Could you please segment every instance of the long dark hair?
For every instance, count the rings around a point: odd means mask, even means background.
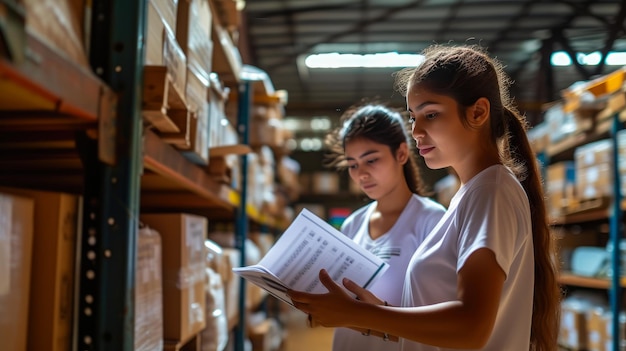
[[[341,116],[341,125],[328,135],[325,141],[329,151],[326,153],[325,166],[332,167],[343,171],[347,166],[345,158],[345,145],[352,140],[363,138],[389,147],[394,156],[402,143],[406,143],[409,147],[410,157],[403,167],[404,178],[410,190],[417,194],[425,195],[423,183],[416,161],[407,124],[399,112],[380,104],[365,104],[351,107]]]
[[[513,170],[524,188],[530,203],[534,247],[535,267],[535,277],[532,324],[531,331],[531,350],[542,351],[551,351],[556,349],[560,315],[560,300],[562,294],[556,278],[557,269],[553,259],[554,245],[547,218],[540,173],[534,152],[532,150],[526,134],[527,124],[525,117],[516,109],[508,91],[511,82],[504,72],[501,63],[490,57],[483,48],[475,45],[452,46],[448,45],[433,45],[423,51],[425,59],[417,68],[401,70],[396,76],[396,88],[405,95],[410,87],[418,86],[431,92],[453,98],[457,103],[461,112],[484,96],[490,101],[492,142],[498,146],[501,161]],[[462,117],[463,123],[467,126],[467,121]]]

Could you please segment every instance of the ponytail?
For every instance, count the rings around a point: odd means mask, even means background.
[[[560,319],[560,308],[558,308],[562,294],[559,288],[556,275],[557,269],[554,258],[555,246],[548,222],[539,167],[532,149],[526,135],[526,126],[522,117],[517,112],[505,107],[503,111],[509,138],[504,138],[507,144],[505,150],[509,151],[508,157],[502,159],[507,161],[508,165],[516,174],[527,194],[530,206],[531,214],[535,263],[535,277],[532,324],[531,329],[531,351],[553,351],[557,341]]]

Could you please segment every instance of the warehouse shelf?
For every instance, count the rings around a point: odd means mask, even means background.
[[[612,283],[610,279],[606,278],[600,278],[588,277],[577,275],[567,272],[563,272],[559,275],[558,279],[561,284],[573,286],[590,288],[597,289],[610,289]],[[626,287],[626,277],[622,277],[620,281],[621,281],[621,287]]]
[[[94,122],[104,113],[114,113],[114,109],[105,109],[106,105],[103,101],[114,101],[113,92],[87,67],[83,67],[68,60],[62,55],[32,35],[27,34],[25,44],[28,49],[28,56],[21,62],[11,62],[4,58],[0,59],[0,109],[3,113],[2,120],[8,119],[4,114],[5,110],[18,111],[29,111],[30,117],[38,117],[39,120],[22,118],[23,123],[33,126],[35,122],[44,122],[39,124],[42,128],[49,124],[62,125],[64,121],[71,126],[85,122]],[[52,112],[57,114],[53,120],[50,115],[40,114],[44,112]],[[11,124],[20,125],[20,120],[12,119]]]
[[[607,120],[595,121],[595,125],[593,129],[587,132],[583,132],[573,135],[568,136],[563,139],[548,146],[546,152],[549,157],[554,160],[567,159],[571,159],[574,151],[576,147],[598,140],[610,137],[610,133],[613,121],[610,117]],[[622,123],[626,122],[626,114],[621,113],[618,117],[620,122]]]
[[[135,322],[132,311],[137,254],[135,250],[138,218],[143,211],[183,211],[236,222],[238,235],[245,237],[248,223],[280,228],[285,222],[247,203],[245,185],[240,192],[218,181],[208,173],[206,167],[193,162],[177,149],[163,140],[142,121],[140,88],[143,77],[143,49],[135,39],[144,36],[146,3],[117,1],[95,1],[92,8],[94,17],[99,19],[91,28],[90,67],[72,62],[60,52],[25,31],[22,23],[17,26],[25,34],[15,47],[24,49],[24,56],[13,56],[12,60],[0,55],[0,185],[43,190],[53,190],[80,194],[83,198],[77,273],[78,280],[76,293],[77,311],[85,311],[76,315],[75,346],[83,350],[133,350]],[[242,68],[241,58],[226,29],[217,32],[216,55],[223,55],[215,69],[226,84],[248,86],[240,72]],[[232,154],[243,155],[253,151],[245,144],[222,146],[208,150],[211,156]],[[236,349],[243,347],[243,314],[229,321],[229,328],[237,330]],[[249,100],[239,101],[241,106],[248,106]],[[247,126],[247,121],[238,126]]]
[[[201,167],[190,162],[179,152],[171,146],[162,142],[156,134],[149,130],[144,133],[144,164],[146,171],[142,178],[142,190],[148,190],[148,194],[142,195],[142,202],[157,205],[161,203],[170,207],[174,204],[196,204],[203,207],[215,207],[227,209],[235,209],[228,187],[213,180]],[[173,193],[185,191],[193,195],[171,196],[163,196],[157,193],[164,191]],[[157,196],[152,196],[150,192],[156,192]],[[193,200],[194,195],[197,199]]]

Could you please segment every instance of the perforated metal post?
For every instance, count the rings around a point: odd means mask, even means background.
[[[241,199],[239,208],[236,211],[236,247],[240,250],[241,256],[240,266],[246,266],[246,255],[245,244],[247,236],[249,223],[248,215],[246,211],[247,207],[248,163],[248,156],[245,154],[241,156]],[[250,90],[252,84],[248,81],[244,80],[239,87],[238,114],[238,131],[242,144],[249,145],[249,128],[251,97]],[[238,315],[239,321],[235,329],[235,336],[234,345],[235,351],[243,351],[246,334],[246,282],[243,278],[239,278],[240,282],[239,291],[239,299],[238,303],[239,311]]]
[[[613,163],[612,171],[613,180],[613,200],[610,218],[610,238],[613,248],[611,255],[612,276],[610,294],[610,302],[612,314],[612,350],[620,350],[620,323],[619,318],[621,311],[621,250],[622,226],[622,215],[621,202],[622,198],[621,189],[621,180],[619,169],[619,148],[617,134],[622,127],[618,114],[614,114],[611,132]]]
[[[90,58],[91,65],[94,71],[118,96],[115,116],[106,120],[113,125],[111,138],[114,142],[114,159],[105,164],[98,159],[98,143],[90,137],[79,136],[78,141],[84,165],[85,181],[82,232],[79,259],[79,278],[76,345],[77,350],[103,350],[134,351],[134,284],[140,184],[140,173],[142,168],[141,139],[141,94],[143,82],[143,50],[146,1],[108,0],[94,0],[92,8],[93,13]]]

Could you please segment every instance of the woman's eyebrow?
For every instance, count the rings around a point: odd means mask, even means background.
[[[378,153],[380,151],[376,150],[368,150],[361,154],[358,158],[363,158],[374,153]],[[346,157],[346,160],[355,160],[355,158],[353,157],[348,157],[350,156]]]

